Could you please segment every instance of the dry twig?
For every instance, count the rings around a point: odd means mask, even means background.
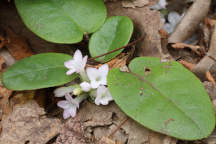
[[[205,57],[194,67],[193,71],[197,76],[203,80],[206,78],[206,72],[209,71],[212,66],[216,61],[216,27],[215,27],[211,38],[211,42],[209,50]]]
[[[183,18],[177,26],[175,30],[171,35],[169,38],[169,43],[172,43],[183,42],[189,38],[191,37],[198,27],[200,23],[208,13],[211,2],[211,0],[196,0],[192,6],[189,9]]]

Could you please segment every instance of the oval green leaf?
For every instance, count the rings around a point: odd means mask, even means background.
[[[5,87],[9,89],[16,90],[30,90],[44,88],[56,86],[64,84],[69,82],[73,80],[77,75],[73,75],[69,76],[66,75],[67,68],[64,66],[64,62],[72,58],[71,56],[65,54],[51,53],[43,53],[45,54],[40,54],[25,58],[19,61],[6,70],[2,75],[2,81]]]
[[[131,37],[133,30],[133,24],[130,18],[129,18],[125,16],[113,16],[109,18],[108,18],[103,26],[98,31],[93,34],[90,40],[89,46],[89,50],[92,57],[94,57],[108,52],[121,47],[127,44],[129,41]],[[102,57],[95,60],[97,60],[103,62],[110,60],[119,54],[123,50],[120,50]]]
[[[130,72],[122,72],[118,69],[114,69],[109,72],[108,79],[108,85],[111,93],[115,101],[126,114],[144,126],[155,131],[181,139],[190,140],[202,139],[210,135],[214,128],[215,124],[215,117],[212,105],[208,95],[205,90],[201,82],[197,78],[196,76],[186,69],[180,64],[176,62],[161,62],[159,58],[140,57],[142,58],[136,58],[129,64]]]
[[[69,43],[67,44],[79,42],[82,40],[84,32],[91,33],[96,31],[104,22],[106,18],[106,8],[104,4],[103,0],[14,0],[18,11],[26,26],[37,35],[42,38],[48,41],[58,43]]]

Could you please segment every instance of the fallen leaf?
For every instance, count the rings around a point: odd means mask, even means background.
[[[9,50],[4,49],[0,51],[0,57],[3,57],[7,66],[8,67],[14,64],[16,61],[12,55],[7,51]]]
[[[122,144],[120,142],[116,142],[107,137],[102,137],[102,138],[99,142],[99,144]]]
[[[209,71],[206,72],[206,77],[209,82],[212,82],[216,87],[216,82],[213,77]]]
[[[148,5],[150,3],[149,0],[134,0],[130,1],[128,0],[126,1],[122,1],[122,7],[128,8],[132,8],[141,7]]]
[[[119,68],[125,66],[132,56],[133,56],[135,48],[133,47],[132,46],[131,50],[126,53],[121,53],[118,55],[113,59],[108,62],[107,63],[109,67],[109,69],[115,68]],[[102,64],[93,65],[87,64],[87,67],[90,67],[99,68]]]
[[[1,136],[0,140],[0,144],[44,144],[58,134],[61,128],[61,124],[60,120],[52,118],[42,117],[40,117],[40,115],[44,115],[45,113],[43,108],[40,108],[38,104],[34,101],[29,101],[29,102],[23,105],[19,105],[15,106],[12,113],[6,119],[2,121],[2,125],[3,127]]]
[[[149,134],[151,134],[150,130],[144,127],[130,118],[122,125],[121,124],[127,117],[119,108],[115,103],[111,103],[107,106],[97,106],[94,104],[88,102],[84,102],[78,113],[76,117],[70,119],[65,123],[63,128],[60,133],[59,137],[57,139],[55,144],[65,144],[69,143],[74,144],[97,144],[95,143],[104,144],[122,144],[126,143],[131,144],[140,144],[149,143]],[[157,139],[158,137],[158,144],[176,144],[174,143],[166,143],[163,141],[169,141],[166,139],[171,139],[174,141],[175,139],[169,137],[158,133]],[[111,137],[107,137],[116,130],[117,130]],[[106,143],[100,143],[102,138]],[[119,124],[121,126],[119,129]]]
[[[174,43],[176,44],[172,44],[171,46],[176,49],[180,49],[189,48],[198,55],[201,56],[200,48],[201,50],[200,46],[196,45],[192,45],[183,43]]]
[[[19,36],[13,32],[10,28],[7,28],[6,30],[7,40],[8,38],[8,43],[6,45],[7,48],[13,57],[17,60],[19,60],[23,58],[28,57],[32,55],[33,55],[33,53],[31,49],[29,47],[27,43],[25,38],[20,36]]]
[[[135,37],[139,37],[139,34],[145,36],[143,40],[141,42],[137,43],[136,49],[139,56],[155,56],[159,57],[162,55],[161,42],[161,37],[158,31],[162,28],[162,24],[160,16],[160,12],[151,10],[147,7],[135,8],[123,8],[121,5],[121,1],[116,1],[118,2],[111,2],[106,4],[109,16],[117,15],[122,16],[127,16],[131,18],[133,20],[135,28]]]

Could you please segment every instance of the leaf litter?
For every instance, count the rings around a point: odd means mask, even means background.
[[[207,12],[209,8],[210,2],[208,1],[197,0],[177,26],[174,32],[169,37],[169,43],[183,42],[191,36],[198,29],[204,30],[204,42],[187,45],[183,44],[183,45],[192,49],[196,52],[193,54],[190,50],[186,49],[176,52],[176,50],[165,49],[161,46],[162,42],[161,35],[157,32],[163,29],[160,17],[160,13],[157,11],[149,9],[149,0],[142,0],[129,1],[130,5],[128,6],[123,5],[124,2],[108,0],[106,3],[108,8],[108,15],[126,15],[132,18],[135,24],[135,37],[144,34],[145,36],[144,41],[137,44],[135,54],[141,56],[152,56],[163,57],[166,52],[174,59],[179,59],[192,70],[196,66],[206,57],[212,61],[211,67],[203,68],[204,70],[202,78],[205,80],[209,80],[208,75],[206,78],[206,72],[210,71],[211,78],[210,82],[205,81],[204,84],[208,93],[211,96],[214,107],[215,105],[215,88],[213,80],[215,80],[214,69],[212,68],[215,64],[214,55],[212,56],[215,52],[215,50],[209,54],[204,53],[205,57],[198,55],[194,46],[205,47],[205,51],[208,51],[209,47],[215,47],[214,41],[211,35],[212,27],[215,25],[214,18],[207,17]],[[113,102],[110,106],[95,107],[97,106],[88,103],[83,106],[75,119],[71,119],[63,124],[64,126],[56,140],[55,144],[70,143],[106,143],[113,143],[117,144],[121,143],[136,144],[146,143],[153,144],[177,144],[183,144],[187,142],[177,140],[173,138],[160,134],[158,134],[147,129],[130,119],[118,129],[116,133],[110,138],[108,137],[118,126],[126,116]],[[6,119],[2,120],[3,126],[3,130],[2,134],[4,143],[9,140],[12,144],[16,138],[15,142],[42,143],[46,143],[55,136],[58,135],[61,124],[57,119],[44,118],[44,125],[36,125],[40,114],[44,115],[44,110],[37,105],[34,101],[27,100],[27,103],[17,102],[15,95],[15,103],[13,100],[13,111],[8,112]],[[3,3],[0,7],[0,25],[8,26],[14,28],[9,30],[5,29],[7,34],[14,39],[15,43],[10,45],[5,41],[6,37],[1,35],[1,41],[0,45],[2,49],[0,53],[4,58],[1,62],[2,69],[14,63],[16,58],[16,60],[33,54],[32,49],[35,53],[48,52],[60,52],[71,53],[70,46],[49,43],[40,39],[27,30],[19,18],[12,3],[1,2]],[[109,62],[110,66],[115,67],[120,67],[125,66],[128,62],[128,57],[134,54],[131,51],[131,54],[123,53],[118,56]],[[12,95],[12,91],[8,90],[1,86],[1,96],[5,97],[0,102],[8,107],[9,99]],[[18,133],[21,124],[27,125],[22,134],[17,133],[17,137],[13,137],[14,133],[9,129],[7,132],[8,124],[14,128]],[[215,142],[215,132],[202,142],[210,144]],[[208,27],[210,24],[210,29],[205,26],[203,28],[199,25],[204,18],[208,18]],[[39,129],[49,125],[53,123],[54,127],[47,128],[44,132],[33,134]],[[26,137],[30,130],[34,137],[37,135],[37,140],[33,137]],[[28,115],[23,115],[21,110],[28,111],[34,111],[26,114]],[[197,8],[202,4],[205,6],[201,11]],[[195,141],[191,143],[203,143],[200,141]],[[25,119],[29,116],[30,120],[26,122]],[[9,122],[10,119],[14,120],[14,123]],[[1,108],[4,116],[5,110]],[[194,16],[192,20],[188,17]],[[184,32],[190,29],[189,33]],[[208,66],[208,61],[204,63]],[[17,103],[23,103],[18,106]],[[7,107],[5,111],[10,110]],[[16,19],[11,19],[12,16]],[[165,42],[166,47],[168,43]],[[29,141],[25,138],[29,138]],[[21,39],[18,35],[22,37]]]

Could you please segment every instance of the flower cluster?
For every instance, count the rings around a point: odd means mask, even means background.
[[[112,99],[112,97],[107,87],[106,88],[107,82],[107,77],[109,69],[108,65],[106,64],[101,65],[98,69],[89,67],[85,69],[88,56],[83,57],[81,52],[80,50],[76,50],[72,59],[64,63],[65,67],[68,68],[67,75],[70,75],[74,73],[78,73],[82,82],[79,84],[72,85],[67,87],[63,87],[57,88],[54,92],[55,96],[57,97],[61,97],[65,96],[66,100],[59,101],[57,104],[60,107],[64,109],[63,117],[66,119],[70,117],[74,117],[75,116],[80,103],[90,95],[93,98],[96,105],[107,105]],[[77,96],[75,98],[71,97],[73,96]]]

